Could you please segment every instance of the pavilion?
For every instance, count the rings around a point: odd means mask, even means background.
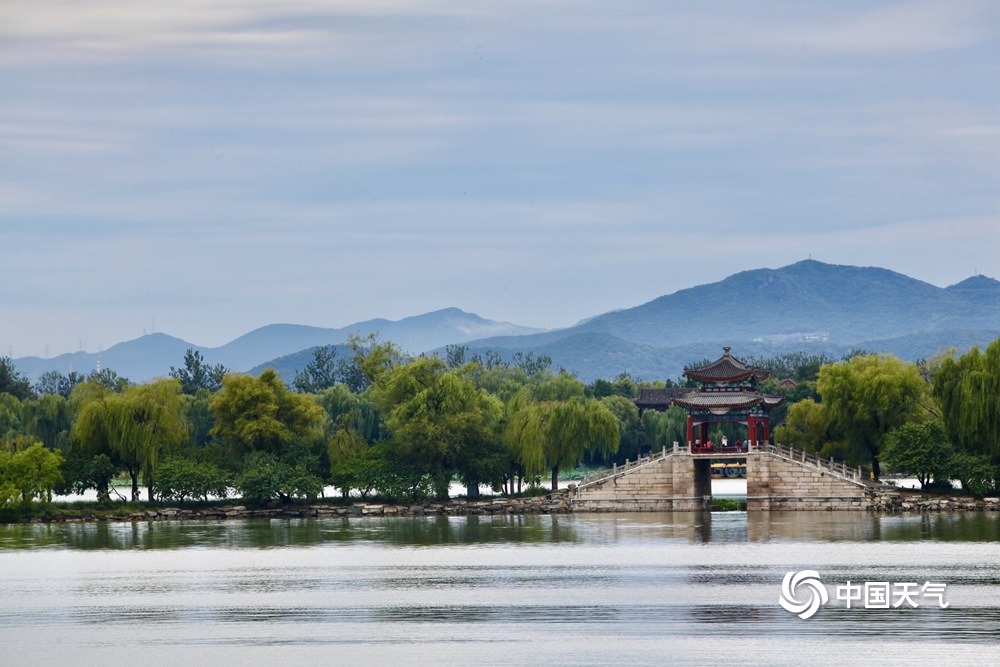
[[[783,403],[784,397],[761,394],[757,389],[757,383],[771,376],[768,369],[749,366],[731,355],[731,347],[723,347],[724,355],[712,363],[685,369],[684,375],[698,384],[698,388],[643,389],[635,402],[640,411],[651,409],[664,411],[672,404],[679,406],[687,413],[686,439],[692,453],[726,452],[738,453],[768,441],[770,437],[769,411]],[[747,425],[746,445],[724,447],[708,444],[708,427],[718,423],[743,423]]]

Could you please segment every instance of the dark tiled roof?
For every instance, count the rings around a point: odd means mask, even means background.
[[[778,406],[785,402],[785,398],[781,396],[765,395],[764,398],[764,403],[765,407],[769,408],[773,408]]]
[[[637,407],[642,408],[661,408],[666,409],[670,406],[674,399],[692,391],[687,388],[661,388],[657,389],[649,388],[641,388],[639,398],[634,401]]]
[[[768,409],[781,405],[785,399],[780,396],[765,395],[752,391],[693,391],[688,388],[669,388],[653,389],[645,388],[640,390],[640,397],[633,402],[639,409],[667,409],[671,404],[690,409],[709,409],[716,408],[745,409],[762,403]]]
[[[770,376],[770,371],[766,369],[751,367],[731,355],[729,347],[724,347],[724,355],[717,360],[707,365],[685,369],[684,375],[697,381],[706,382],[712,382],[739,381],[753,376],[758,380],[763,380]]]
[[[695,409],[717,409],[721,408],[742,409],[751,407],[764,401],[765,397],[757,392],[740,391],[732,392],[704,392],[696,391],[674,399],[674,403],[682,408]]]

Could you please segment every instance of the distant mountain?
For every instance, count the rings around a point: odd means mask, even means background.
[[[247,371],[278,358],[322,345],[343,344],[351,334],[362,336],[377,331],[381,339],[394,342],[408,352],[416,354],[453,343],[463,343],[488,336],[530,334],[541,330],[507,323],[488,320],[454,307],[396,321],[380,319],[357,323],[340,329],[321,328],[301,325],[277,324],[261,327],[218,348],[201,347],[161,333],[149,335],[116,345],[97,354],[80,352],[62,355],[49,359],[27,357],[14,360],[18,371],[33,380],[46,371],[89,373],[98,367],[109,368],[134,381],[143,381],[167,374],[171,366],[182,366],[185,350],[192,348],[202,353],[207,363],[224,365],[232,370]]]
[[[497,352],[508,361],[516,351],[551,356],[554,368],[562,367],[574,372],[586,383],[599,378],[612,379],[625,370],[635,379],[659,380],[680,378],[685,366],[707,359],[718,358],[724,346],[733,346],[733,353],[739,357],[769,357],[797,351],[838,359],[854,349],[894,355],[899,358],[913,361],[931,357],[949,348],[964,352],[975,345],[983,349],[1000,336],[1000,330],[952,330],[914,334],[890,339],[866,341],[851,345],[820,341],[781,342],[771,343],[748,341],[736,343],[730,338],[671,346],[653,346],[628,341],[603,333],[578,333],[537,345],[497,345],[476,341],[468,344],[470,353],[484,354],[489,349]],[[510,344],[514,339],[505,339]]]
[[[589,318],[566,329],[519,337],[497,337],[469,343],[472,351],[495,350],[507,356],[517,351],[551,355],[554,364],[577,372],[582,379],[609,378],[626,369],[636,378],[653,379],[679,376],[685,364],[717,356],[722,345],[731,345],[742,356],[768,356],[796,350],[839,357],[853,348],[889,353],[913,361],[952,347],[962,352],[974,345],[984,347],[1000,336],[1000,281],[983,276],[975,276],[943,289],[886,269],[834,265],[808,260],[778,269],[762,269],[737,273],[721,281],[675,292],[642,305]]]
[[[275,358],[316,346],[345,343],[351,334],[364,336],[377,331],[382,340],[391,341],[407,352],[417,354],[449,344],[460,343],[491,336],[535,334],[541,330],[507,323],[488,320],[456,308],[450,308],[393,321],[378,319],[357,323],[338,329],[326,329],[299,325],[279,324],[269,325],[255,330],[204,355],[215,363],[221,363],[233,369],[246,370]]]
[[[185,352],[190,347],[205,354],[207,350],[166,334],[156,333],[115,345],[99,353],[79,352],[61,355],[48,359],[37,357],[26,357],[13,360],[19,372],[34,381],[43,373],[53,370],[66,374],[72,371],[86,374],[98,368],[112,369],[120,375],[136,381],[142,381],[167,374],[171,366],[182,366]]]
[[[412,354],[438,350],[449,344],[467,344],[472,352],[495,350],[508,358],[518,351],[550,355],[554,363],[576,373],[584,380],[613,377],[624,371],[648,380],[679,376],[685,364],[717,357],[722,346],[731,346],[736,355],[763,357],[796,350],[839,357],[854,347],[889,353],[913,361],[953,346],[963,352],[973,345],[984,347],[1000,335],[1000,281],[977,275],[943,289],[883,268],[834,265],[808,260],[777,269],[760,269],[738,273],[721,281],[675,292],[638,306],[597,315],[563,330],[545,331],[487,320],[454,308],[393,321],[377,319],[336,330],[282,323],[262,327],[218,348],[201,348],[159,333],[115,346],[98,355],[78,353],[47,360],[28,358],[15,360],[18,370],[33,379],[46,370],[89,372],[99,362],[136,381],[166,374],[171,365],[179,365],[188,346],[200,350],[209,364],[221,363],[234,370],[256,372],[275,366],[288,380],[312,359],[312,347],[344,343],[350,334],[365,335],[373,331]]]
[[[830,265],[808,259],[779,269],[762,269],[738,273],[721,281],[673,293],[637,307],[603,315],[574,328],[580,331],[609,333],[623,339],[655,345],[676,345],[709,339],[758,340],[800,333],[828,334],[828,340],[842,345],[937,330],[981,328],[1000,329],[1000,282],[979,276],[945,289],[881,268]]]
[[[482,345],[539,347],[581,333],[605,333],[626,341],[654,346],[676,346],[707,341],[726,340],[734,342],[829,342],[843,346],[933,331],[964,330],[1000,330],[1000,282],[980,275],[943,289],[886,269],[833,265],[807,260],[778,269],[760,269],[738,273],[718,282],[682,290],[632,308],[605,313],[566,329],[527,336],[516,341],[501,337],[480,341]]]

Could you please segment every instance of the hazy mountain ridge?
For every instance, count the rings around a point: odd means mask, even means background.
[[[550,355],[556,367],[562,366],[586,380],[629,372],[635,377],[650,380],[678,376],[686,363],[716,356],[723,345],[730,345],[738,356],[765,356],[798,350],[837,357],[856,347],[916,360],[952,346],[962,352],[974,345],[984,347],[1000,334],[1000,281],[978,274],[944,289],[883,268],[834,265],[808,260],[777,269],[758,269],[737,273],[718,282],[680,290],[637,306],[596,315],[565,329],[545,331],[489,320],[452,308],[392,321],[377,318],[338,329],[282,324],[264,326],[217,348],[202,348],[160,333],[116,345],[98,355],[76,353],[47,360],[32,358],[15,360],[19,370],[33,379],[46,370],[89,372],[97,363],[136,381],[166,374],[171,365],[179,366],[188,346],[201,352],[209,364],[221,363],[234,370],[255,372],[274,365],[289,379],[310,360],[312,347],[344,344],[349,334],[365,335],[373,330],[412,354],[444,349],[447,344],[467,344],[473,353],[494,349],[508,358],[516,351]]]
[[[678,291],[633,308],[600,316],[580,326],[579,330],[614,334],[622,339],[661,345],[678,345],[708,339],[731,338],[737,340],[751,340],[758,337],[799,332],[827,331],[834,342],[850,344],[937,329],[1000,328],[1000,311],[993,307],[987,312],[978,312],[979,289],[940,288],[886,269],[830,265],[808,260],[779,269],[760,269],[738,273],[718,282]],[[984,290],[989,297],[992,288]]]
[[[261,327],[217,348],[202,347],[162,333],[152,334],[118,344],[98,353],[75,352],[47,359],[27,357],[14,360],[17,370],[33,380],[46,371],[89,373],[98,367],[111,369],[137,382],[167,375],[171,366],[182,366],[185,351],[190,347],[200,352],[208,364],[221,364],[233,370],[248,371],[259,365],[267,365],[273,360],[318,346],[343,344],[351,334],[364,336],[377,331],[382,340],[392,341],[410,353],[420,353],[452,343],[462,343],[490,334],[530,334],[541,330],[509,323],[488,320],[456,308],[450,308],[396,320],[376,319],[357,323],[337,329],[288,324],[274,324]]]

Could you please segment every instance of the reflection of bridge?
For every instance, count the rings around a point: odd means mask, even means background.
[[[748,510],[785,509],[865,509],[867,486],[859,469],[848,468],[843,464],[779,445],[763,445],[749,449],[733,447],[681,447],[675,442],[673,448],[584,478],[570,495],[575,509],[622,511],[694,510],[706,508],[711,502],[710,462],[717,459],[746,458]]]

